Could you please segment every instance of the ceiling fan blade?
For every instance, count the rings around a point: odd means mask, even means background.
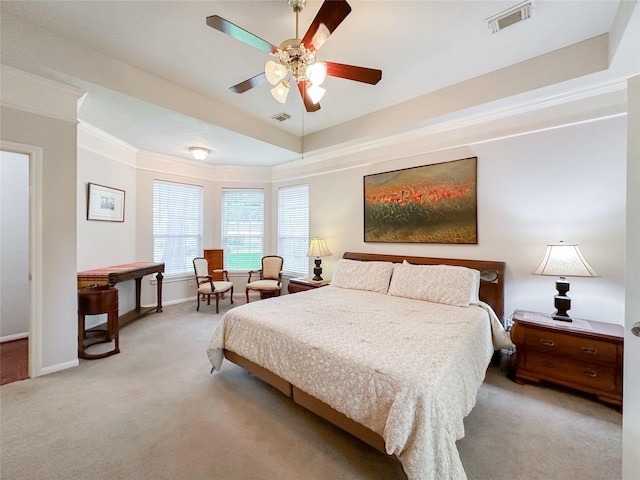
[[[382,79],[382,71],[380,70],[363,67],[342,64],[330,62],[326,62],[327,75],[370,84],[375,85]]]
[[[230,90],[235,93],[243,93],[266,82],[267,80],[266,76],[264,72],[259,74],[231,87],[230,86]]]
[[[321,108],[319,103],[315,104],[312,101],[307,91],[307,86],[306,81],[303,80],[298,82],[298,87],[305,106],[306,112],[315,112]]]
[[[318,50],[351,11],[351,7],[346,0],[325,0],[305,35],[302,42],[307,49],[314,50]]]
[[[213,15],[206,18],[207,25],[240,41],[267,53],[274,53],[277,51],[277,47],[249,32],[221,17],[217,15]]]

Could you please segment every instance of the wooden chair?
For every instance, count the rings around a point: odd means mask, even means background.
[[[282,276],[283,258],[279,256],[271,255],[262,258],[262,268],[259,270],[253,270],[249,272],[249,278],[246,287],[246,300],[249,304],[249,290],[259,291],[262,299],[269,296],[279,296],[281,290]],[[252,276],[259,274],[259,279],[252,281]]]
[[[215,295],[216,303],[216,313],[219,313],[219,300],[226,292],[230,292],[230,303],[233,304],[233,283],[229,281],[228,272],[224,270],[217,269],[213,271],[222,274],[225,281],[214,281],[209,272],[208,260],[203,257],[195,257],[193,262],[196,279],[197,291],[197,311],[199,311],[201,299],[207,299],[207,305],[210,305],[211,295]]]

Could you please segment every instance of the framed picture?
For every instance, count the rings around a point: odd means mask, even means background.
[[[120,222],[124,222],[125,192],[126,191],[92,183],[88,183],[87,219],[91,220]]]
[[[477,156],[454,161],[364,176],[364,242],[410,243],[465,244],[477,244]]]

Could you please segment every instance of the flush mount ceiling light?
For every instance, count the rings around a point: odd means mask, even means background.
[[[511,25],[527,19],[531,17],[533,8],[533,0],[528,0],[514,6],[487,19],[488,25],[492,33],[496,33],[501,30]]]
[[[285,103],[289,92],[291,82],[296,82],[307,112],[313,112],[320,109],[319,102],[327,91],[321,86],[327,75],[374,85],[378,83],[382,76],[381,70],[330,62],[318,61],[316,55],[317,51],[352,10],[346,0],[325,0],[302,40],[298,34],[298,15],[304,8],[307,0],[287,0],[296,15],[296,38],[286,40],[277,47],[215,14],[206,19],[207,25],[249,45],[275,56],[275,60],[267,61],[264,72],[229,88],[236,93],[243,93],[267,81],[276,87],[271,89],[271,93],[278,102]]]
[[[203,147],[189,147],[189,150],[192,156],[195,160],[201,161],[205,160],[208,156],[210,152],[210,150]]]

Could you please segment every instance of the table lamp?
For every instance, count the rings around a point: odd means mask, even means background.
[[[577,277],[598,277],[599,275],[590,265],[581,253],[578,244],[561,242],[554,244],[548,244],[543,257],[536,268],[532,273],[536,275],[556,276],[560,277],[556,283],[556,287],[558,294],[554,296],[554,304],[556,311],[552,316],[553,319],[561,321],[573,322],[567,312],[571,307],[571,300],[566,294],[569,290],[570,285],[566,278],[570,276]]]
[[[316,257],[315,260],[314,276],[312,280],[317,281],[321,281],[323,280],[321,276],[322,272],[321,263],[321,257],[328,256],[332,255],[332,254],[326,245],[325,240],[317,237],[311,241],[309,249],[307,255],[309,257]]]

